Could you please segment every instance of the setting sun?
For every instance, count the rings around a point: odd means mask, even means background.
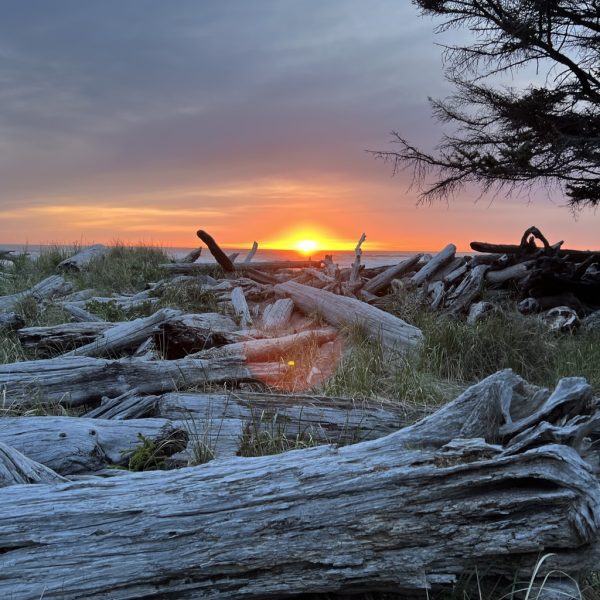
[[[317,249],[318,245],[316,241],[312,240],[301,240],[296,243],[296,249],[304,253],[308,253],[312,252]]]

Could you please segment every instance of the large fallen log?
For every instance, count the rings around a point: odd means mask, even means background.
[[[286,370],[285,366],[278,363],[254,363],[251,369],[238,358],[223,358],[211,360],[185,359],[166,361],[150,361],[129,358],[114,360],[86,357],[59,357],[59,358],[0,365],[0,394],[5,394],[6,403],[17,405],[32,405],[59,402],[66,405],[76,406],[99,401],[103,397],[116,397],[134,388],[145,394],[159,393],[214,383],[242,381],[259,381],[270,382],[277,381]]]
[[[31,298],[38,302],[56,296],[67,295],[72,289],[72,285],[64,280],[61,276],[53,275],[43,280],[27,290],[14,294],[6,296],[0,296],[0,312],[8,312],[13,311],[24,299]]]
[[[367,282],[363,288],[363,290],[373,294],[376,294],[388,287],[394,278],[398,278],[407,273],[419,262],[423,255],[424,254],[417,254],[395,265],[388,268],[384,271]]]
[[[562,570],[575,580],[597,566],[599,557],[600,485],[590,466],[576,451],[574,441],[596,417],[575,408],[590,407],[591,389],[580,380],[566,380],[550,398],[527,388],[523,381],[506,372],[493,376],[422,422],[380,439],[344,447],[323,446],[274,456],[217,460],[195,468],[64,484],[7,487],[0,496],[0,549],[3,559],[0,593],[3,597],[114,599],[151,597],[251,599],[317,593],[389,592],[425,595],[425,590],[451,587],[460,576],[477,571],[480,577],[505,577],[507,581],[529,579],[537,566],[540,579]],[[550,427],[550,443],[542,436],[530,436],[531,444],[514,444],[500,431],[507,422],[533,428],[532,418],[543,418]],[[419,432],[427,433],[429,447],[414,441]],[[487,440],[465,436],[483,431]]]
[[[0,443],[4,443],[39,463],[62,475],[93,472],[108,466],[125,464],[124,457],[140,443],[139,435],[152,439],[175,429],[170,421],[161,418],[121,420],[50,416],[28,417],[3,417],[0,424]]]
[[[109,248],[101,244],[96,244],[83,249],[72,256],[64,260],[57,265],[57,271],[83,271],[88,268],[93,259],[105,255],[109,250]]]
[[[357,323],[364,327],[367,334],[374,339],[380,340],[385,348],[403,352],[413,350],[421,344],[423,337],[421,330],[386,312],[356,299],[340,296],[324,290],[317,289],[294,282],[288,282],[275,285],[275,290],[292,298],[296,306],[306,313],[318,313],[328,322],[337,327],[347,326]]]
[[[170,393],[160,396],[155,405],[156,409],[155,416],[173,420],[183,424],[190,437],[189,450],[193,452],[194,444],[200,443],[211,451],[214,456],[221,458],[239,453],[242,446],[250,447],[268,443],[274,440],[315,444],[333,443],[343,445],[385,436],[426,413],[416,407],[396,401],[358,401],[351,399],[316,396],[267,394],[236,391],[226,395],[221,394]]]
[[[470,247],[476,252],[500,254],[523,254],[524,249],[523,246],[514,244],[498,244],[474,241],[470,243]],[[555,252],[556,257],[564,257],[568,256],[577,260],[585,260],[591,257],[600,259],[600,251],[565,249],[560,249]],[[533,253],[541,248],[534,248]],[[529,249],[529,255],[533,251]]]
[[[274,271],[280,269],[287,269],[318,268],[322,261],[306,260],[293,260],[285,261],[262,261],[246,263],[232,263],[233,271],[249,273],[257,271]],[[191,274],[200,274],[215,265],[208,263],[178,263],[165,263],[160,265],[160,268],[170,273]]]

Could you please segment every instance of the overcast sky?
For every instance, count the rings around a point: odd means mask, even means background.
[[[392,178],[390,168],[372,158],[365,150],[388,148],[392,129],[430,148],[440,136],[441,126],[430,118],[427,96],[442,97],[451,91],[444,79],[433,21],[421,18],[408,0],[172,0],[104,0],[90,3],[79,0],[15,0],[4,2],[0,27],[0,243],[137,240],[187,246],[196,245],[195,230],[203,227],[226,244],[270,243],[310,234],[343,241],[356,240],[364,229],[372,246],[433,249],[452,240],[464,248],[471,239],[517,242],[523,229],[536,223],[552,241],[564,237],[570,246],[600,246],[600,215],[589,210],[575,221],[558,193],[554,198],[475,200],[474,190],[447,205],[417,206],[408,172]]]

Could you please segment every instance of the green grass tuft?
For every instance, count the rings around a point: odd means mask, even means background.
[[[148,283],[158,281],[164,277],[164,272],[159,268],[160,264],[169,262],[169,256],[161,249],[148,246],[128,247],[117,241],[105,255],[94,258],[85,272],[72,275],[78,289],[92,288],[98,291],[100,295],[115,293],[131,293],[142,291]]]

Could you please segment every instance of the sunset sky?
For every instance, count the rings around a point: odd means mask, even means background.
[[[0,28],[0,243],[138,242],[187,247],[199,244],[194,231],[204,228],[225,246],[248,246],[257,239],[262,247],[286,247],[301,239],[318,239],[323,246],[352,248],[363,231],[368,234],[364,249],[436,249],[451,241],[464,251],[472,239],[517,243],[524,228],[536,224],[552,242],[564,239],[566,247],[600,247],[600,212],[588,210],[575,217],[564,206],[560,193],[478,199],[477,189],[469,190],[447,204],[417,206],[417,192],[409,189],[411,172],[391,176],[391,167],[373,159],[365,150],[389,148],[392,129],[430,149],[443,129],[431,118],[427,96],[442,97],[451,91],[442,74],[440,42],[453,40],[433,35],[434,22],[421,18],[409,0],[172,0],[101,0],[22,0],[4,3]]]

